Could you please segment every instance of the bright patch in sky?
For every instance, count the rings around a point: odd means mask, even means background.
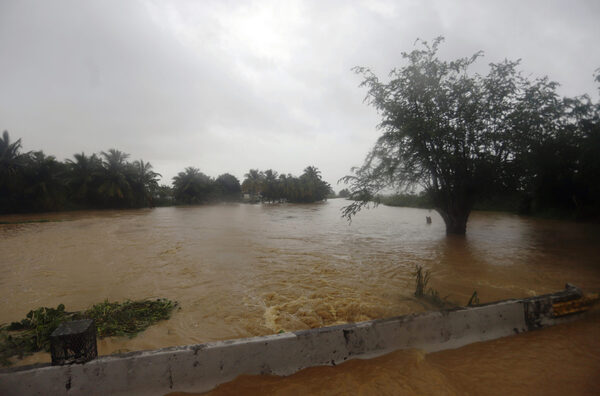
[[[480,49],[486,52],[476,71],[487,71],[486,63],[521,58],[524,72],[534,76],[546,75],[561,83],[562,95],[598,94],[591,75],[600,65],[600,52],[595,50],[600,39],[600,1],[517,1],[489,2],[473,1],[242,1],[113,1],[87,2],[67,0],[40,2],[5,0],[0,3],[0,129],[9,131],[13,139],[22,138],[25,150],[42,150],[63,160],[82,150],[89,154],[115,147],[152,163],[166,183],[187,166],[194,166],[214,177],[227,171],[241,178],[252,167],[299,175],[307,165],[317,166],[337,191],[336,181],[361,162],[378,136],[376,112],[362,101],[366,92],[358,86],[362,79],[350,70],[355,66],[369,66],[383,79],[393,67],[402,65],[401,51],[411,51],[416,38],[430,40],[439,35],[447,37],[440,53],[448,59],[470,55]]]

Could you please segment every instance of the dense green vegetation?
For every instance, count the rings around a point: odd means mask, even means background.
[[[376,201],[385,205],[392,206],[409,207],[431,209],[433,204],[425,193],[417,194],[406,194],[381,195],[376,197]]]
[[[321,179],[321,173],[316,167],[308,166],[300,177],[295,177],[289,174],[280,174],[270,169],[263,172],[256,169],[252,169],[245,175],[245,179],[242,185],[242,191],[249,195],[250,199],[255,201],[260,200],[270,202],[286,202],[309,203],[324,200],[333,192],[329,184]]]
[[[213,179],[201,172],[198,168],[189,167],[173,178],[173,195],[176,203],[195,204],[216,201],[239,201],[242,197],[242,193],[247,195],[246,201],[253,202],[297,202],[310,203],[323,200],[332,192],[329,184],[321,179],[320,171],[312,166],[308,166],[300,177],[295,177],[289,174],[279,174],[272,170],[260,171],[256,169],[250,169],[241,185],[235,176],[228,174],[221,175],[217,179]]]
[[[89,156],[83,153],[75,154],[72,158],[60,163],[54,156],[48,156],[41,151],[22,152],[21,140],[12,141],[6,130],[0,138],[0,213],[34,212],[94,208],[133,208],[227,201],[240,201],[242,197],[242,186],[236,177],[228,173],[222,174],[215,179],[190,166],[174,177],[172,187],[158,184],[160,174],[154,172],[151,164],[142,160],[129,162],[129,154],[113,149]],[[250,195],[251,201],[288,202],[315,202],[325,199],[331,192],[329,184],[323,181],[317,168],[308,166],[300,177],[282,174],[269,170],[262,172],[250,170],[244,181],[244,192]]]
[[[72,320],[85,319],[94,319],[98,337],[123,336],[133,337],[155,323],[159,321],[168,319],[178,304],[167,299],[128,301],[121,303],[107,301],[95,305],[86,311],[74,312],[66,312],[63,303],[56,308],[41,307],[35,310],[30,311],[22,321],[0,326],[0,365],[10,365],[10,358],[16,356],[21,358],[26,355],[40,351],[50,352],[50,335],[61,323]]]
[[[158,321],[165,320],[169,318],[173,310],[177,307],[178,303],[165,299],[157,299],[155,300],[127,301],[122,303],[105,301],[102,303],[96,304],[82,314],[84,317],[94,319],[97,329],[97,335],[101,338],[115,336],[125,336],[132,337],[143,331]]]
[[[214,185],[213,180],[198,169],[193,167],[187,167],[183,172],[179,172],[178,175],[173,178],[173,194],[176,202],[187,204],[195,204],[207,202],[213,199],[214,189]]]
[[[403,54],[406,64],[391,71],[389,82],[383,82],[367,68],[356,68],[356,72],[364,76],[363,86],[368,87],[367,100],[380,112],[382,120],[379,127],[383,132],[361,167],[342,180],[350,184],[350,194],[354,202],[344,208],[343,214],[349,218],[371,202],[377,194],[390,188],[400,191],[422,190],[433,207],[444,218],[447,234],[464,234],[470,211],[478,207],[516,209],[523,213],[563,213],[579,218],[600,218],[600,103],[595,103],[586,95],[573,98],[561,98],[557,92],[558,84],[545,77],[531,80],[517,70],[520,61],[505,61],[491,64],[487,75],[469,73],[469,68],[482,56],[481,52],[451,61],[440,60],[437,55],[442,38],[437,38],[432,45],[421,41],[422,47]],[[395,201],[409,201],[408,196],[400,197]],[[594,78],[600,83],[600,68]]]
[[[142,160],[127,162],[129,155],[114,149],[88,156],[83,153],[75,154],[72,159],[60,162],[53,156],[49,156],[40,151],[21,153],[21,139],[11,142],[9,134],[5,131],[0,139],[0,213],[48,211],[83,208],[126,208],[152,206],[159,187],[157,180],[160,175],[152,170],[152,165]]]

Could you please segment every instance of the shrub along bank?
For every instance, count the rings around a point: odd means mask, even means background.
[[[177,302],[162,298],[153,300],[126,301],[121,303],[105,301],[95,305],[85,311],[68,312],[62,303],[55,308],[41,307],[28,313],[25,318],[18,322],[0,326],[0,364],[6,366],[12,364],[11,358],[17,357],[19,358],[40,351],[50,352],[50,335],[63,322],[82,319],[93,319],[95,323],[98,337],[123,336],[133,337],[159,321],[169,319],[172,312],[178,306]]]

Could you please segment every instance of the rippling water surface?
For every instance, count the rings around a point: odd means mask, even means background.
[[[118,351],[145,349],[259,335],[399,315],[427,309],[412,297],[414,265],[421,264],[433,272],[432,286],[451,301],[464,305],[476,289],[482,302],[513,297],[520,297],[560,290],[567,281],[588,290],[597,291],[600,287],[600,230],[597,226],[555,221],[523,218],[506,214],[480,212],[472,214],[466,238],[446,237],[442,219],[436,213],[425,210],[381,206],[359,214],[351,224],[340,218],[340,208],[347,202],[337,199],[322,204],[306,205],[226,205],[164,208],[126,211],[94,211],[22,216],[1,216],[1,222],[43,218],[63,221],[57,222],[0,225],[0,263],[1,275],[0,323],[21,319],[30,309],[64,303],[68,310],[84,309],[99,301],[162,297],[178,300],[182,307],[172,318],[153,327],[133,339],[111,338],[99,341],[99,353],[106,354]],[[24,362],[49,360],[47,354],[37,354]],[[433,224],[426,225],[425,215],[433,216]]]

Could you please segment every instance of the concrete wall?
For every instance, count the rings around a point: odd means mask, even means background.
[[[564,319],[553,316],[552,303],[559,301],[567,301],[581,297],[581,292],[572,286],[562,292],[521,300],[511,300],[479,306],[419,314],[268,336],[225,341],[103,357],[87,363],[68,366],[47,366],[32,368],[18,368],[0,372],[0,395],[163,395],[172,391],[200,392],[209,390],[242,374],[265,374],[288,375],[307,367],[342,363],[349,359],[374,357],[400,349],[417,348],[430,352],[459,347],[470,343],[494,339],[554,324]]]

